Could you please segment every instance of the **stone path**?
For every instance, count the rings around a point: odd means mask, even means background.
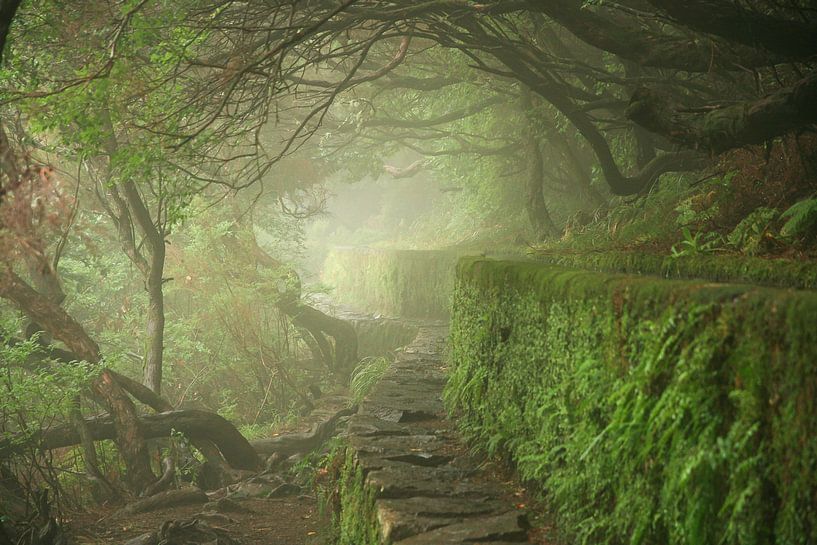
[[[469,455],[452,423],[446,419],[441,397],[445,381],[442,353],[446,331],[444,326],[421,327],[417,339],[400,353],[386,374],[361,405],[358,413],[350,418],[348,429],[349,442],[366,475],[366,486],[373,488],[382,542],[403,545],[452,545],[478,542],[495,545],[528,542],[525,514],[514,505],[513,491],[501,485],[481,468],[480,461]]]

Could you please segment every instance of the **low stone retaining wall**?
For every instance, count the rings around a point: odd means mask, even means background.
[[[566,542],[604,544],[712,544],[731,543],[774,544],[817,543],[817,295],[813,292],[587,272],[534,263],[465,258],[458,265],[458,282],[454,293],[451,332],[451,372],[445,395],[449,408],[459,413],[463,432],[490,453],[503,453],[513,459],[523,477],[539,484],[555,514],[557,528]]]
[[[339,248],[331,251],[324,264],[322,281],[333,289],[333,299],[358,310],[403,318],[441,318],[447,316],[450,304],[450,296],[454,283],[454,271],[459,254],[443,251],[392,250],[363,248]]]

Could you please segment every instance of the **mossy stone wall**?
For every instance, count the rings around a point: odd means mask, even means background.
[[[418,327],[407,321],[396,319],[381,319],[353,320],[352,323],[358,336],[358,356],[362,358],[369,357],[389,356],[393,354],[395,349],[403,347],[410,343],[417,335]]]
[[[464,432],[489,452],[506,454],[516,463],[523,477],[536,483],[556,515],[556,525],[565,542],[596,544],[817,544],[817,294],[807,291],[675,280],[571,270],[545,264],[466,257],[459,262],[452,308],[450,377],[445,396],[449,409],[458,413]]]
[[[332,508],[333,514],[331,543],[335,545],[381,545],[381,534],[375,507],[374,489],[365,485],[365,479],[362,468],[357,461],[353,449],[347,448],[337,455],[343,457],[343,462],[339,469],[331,478],[337,485],[333,493],[336,497]]]
[[[327,257],[322,274],[322,281],[332,288],[335,300],[358,310],[405,318],[442,318],[447,316],[454,282],[454,272],[458,256],[455,252],[439,251],[396,250],[361,248],[339,248],[331,251]]]

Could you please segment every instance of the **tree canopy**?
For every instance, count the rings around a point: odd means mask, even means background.
[[[381,238],[419,246],[465,246],[499,240],[512,246],[595,245],[626,233],[624,245],[680,254],[725,250],[752,254],[812,252],[815,230],[815,127],[817,123],[817,9],[811,1],[651,0],[430,0],[403,2],[376,0],[132,0],[89,2],[81,0],[0,1],[0,338],[9,391],[49,366],[73,370],[52,374],[43,389],[70,392],[59,404],[58,444],[81,443],[89,475],[105,483],[89,428],[110,422],[86,418],[97,405],[109,413],[130,492],[141,493],[157,482],[144,439],[145,418],[139,406],[163,413],[188,404],[253,426],[283,419],[313,402],[316,383],[346,379],[358,361],[358,341],[350,324],[331,315],[311,293],[316,284],[306,245],[375,241],[349,231],[380,230]],[[0,408],[20,418],[0,430],[16,441],[32,438],[43,408],[26,413],[21,400]],[[196,447],[213,465],[257,465],[258,460],[223,455],[221,436],[200,437]],[[381,215],[353,212],[344,219],[327,220],[326,211],[341,200],[373,202]],[[231,437],[217,417],[201,417]],[[399,208],[407,202],[420,203],[409,214]],[[115,486],[100,485],[99,493],[113,494]],[[582,230],[590,241],[570,238]]]

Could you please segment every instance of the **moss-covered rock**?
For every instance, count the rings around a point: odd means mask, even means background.
[[[460,413],[463,430],[490,452],[505,452],[515,461],[524,477],[538,483],[557,515],[558,527],[567,542],[603,544],[794,544],[817,543],[817,331],[817,294],[811,292],[578,271],[539,263],[468,258],[460,261],[452,308],[451,373],[445,396],[450,409]]]
[[[340,474],[336,476],[338,485],[337,489],[339,497],[334,515],[334,544],[339,545],[381,545],[380,532],[375,505],[374,489],[365,485],[364,471],[357,461],[353,449],[346,448],[345,460],[340,470]]]
[[[458,254],[445,251],[392,250],[364,248],[339,248],[331,251],[325,261],[322,276],[322,281],[334,289],[333,296],[337,301],[360,310],[405,318],[447,317],[454,280],[454,271]]]

